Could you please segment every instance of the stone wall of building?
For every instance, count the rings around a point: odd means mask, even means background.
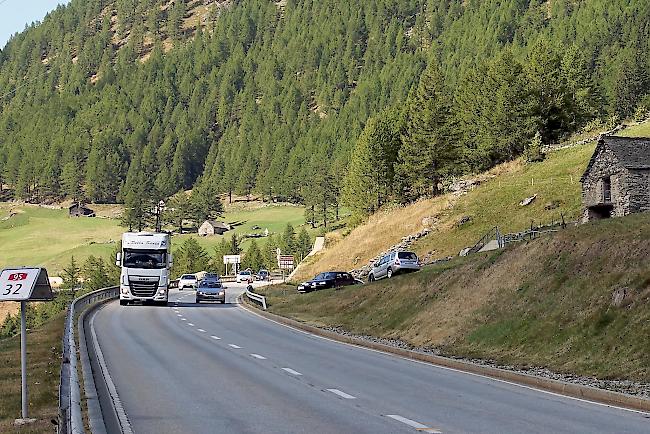
[[[626,177],[626,184],[629,200],[629,212],[632,213],[650,211],[650,170],[646,169],[634,169],[628,171],[628,175]]]
[[[622,216],[630,213],[630,198],[628,182],[628,172],[620,163],[612,151],[604,147],[600,147],[597,152],[596,158],[586,177],[583,179],[582,200],[584,208],[583,217],[582,221],[589,221],[593,216],[589,209],[589,207],[603,203],[603,178],[610,177],[611,182],[611,201],[613,205],[612,216]]]

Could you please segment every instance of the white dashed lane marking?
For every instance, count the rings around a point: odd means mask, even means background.
[[[181,318],[181,321],[186,321],[186,319],[185,318]]]
[[[435,433],[441,434],[443,432],[437,429],[429,427],[420,423],[404,417],[399,415],[385,415],[388,417],[403,423],[415,429],[420,432]]]
[[[213,338],[212,339],[216,340],[220,340],[222,338],[213,335],[209,337]]]
[[[199,329],[201,328],[197,329],[199,332],[205,333],[206,331],[203,329]]]
[[[229,346],[235,349],[240,349],[243,348],[239,346],[234,344],[229,344]]]
[[[263,356],[256,354],[249,354],[253,357],[260,360],[265,360],[267,359]]]
[[[192,327],[195,325],[193,323],[188,323],[187,325]]]
[[[326,390],[339,396],[342,398],[347,399],[355,399],[357,398],[353,396],[341,391],[337,389],[326,389]]]
[[[281,369],[287,372],[292,375],[299,376],[303,375],[301,373],[294,370],[290,368],[283,368]]]

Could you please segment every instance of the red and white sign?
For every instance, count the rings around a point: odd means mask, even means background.
[[[4,269],[0,275],[0,301],[21,301],[29,299],[36,282],[40,274],[41,270],[40,268],[32,268],[28,269]]]
[[[280,255],[278,258],[278,264],[280,269],[293,269],[294,267],[294,260],[293,256],[289,255]]]

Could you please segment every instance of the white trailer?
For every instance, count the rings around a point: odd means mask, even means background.
[[[148,302],[167,306],[168,300],[168,292],[170,273],[173,261],[169,234],[161,233],[139,232],[141,233],[124,233],[122,239],[122,247],[121,252],[117,253],[116,264],[121,267],[120,286],[120,305],[126,305],[133,301]]]

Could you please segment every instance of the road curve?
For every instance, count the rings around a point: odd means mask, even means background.
[[[650,431],[650,415],[577,400],[334,342],[277,324],[238,307],[233,299],[243,289],[232,284],[228,305],[194,305],[192,291],[172,292],[170,307],[140,306],[121,307],[117,302],[108,303],[93,314],[91,323],[122,405],[135,433],[406,433],[411,432],[476,433],[641,433]]]

